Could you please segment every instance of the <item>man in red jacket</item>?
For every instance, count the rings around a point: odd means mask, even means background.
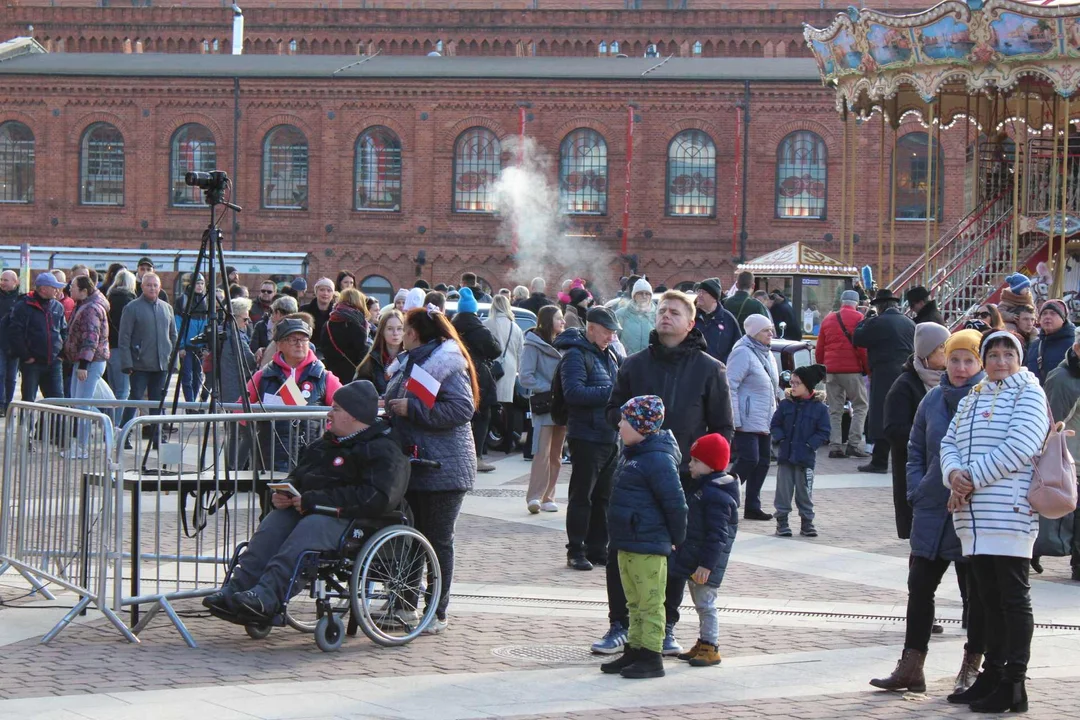
[[[816,363],[825,365],[827,370],[826,387],[826,397],[831,425],[829,458],[855,457],[860,458],[870,457],[862,447],[864,425],[868,409],[868,399],[865,377],[867,373],[867,353],[865,349],[856,348],[853,343],[853,333],[857,325],[865,318],[856,308],[859,300],[858,292],[849,290],[842,293],[840,310],[831,313],[822,321],[815,350]],[[842,442],[842,421],[845,405],[849,400],[852,405],[852,418],[846,450]]]

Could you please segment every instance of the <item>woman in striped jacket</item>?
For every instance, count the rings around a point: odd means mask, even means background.
[[[976,712],[1027,711],[1025,679],[1034,624],[1030,598],[1029,574],[1031,553],[1038,530],[1038,519],[1027,500],[1034,461],[1050,429],[1046,398],[1037,377],[1021,365],[1022,349],[1016,336],[1006,331],[990,332],[981,343],[981,353],[988,380],[978,384],[960,404],[940,447],[943,482],[952,490],[948,506],[965,556],[970,556],[978,594],[984,610],[987,633],[984,669],[968,691],[948,697],[951,702],[970,704]]]

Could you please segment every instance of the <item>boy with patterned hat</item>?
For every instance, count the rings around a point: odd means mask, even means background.
[[[725,472],[730,460],[730,446],[722,435],[715,433],[702,436],[690,447],[689,480],[685,487],[688,509],[686,540],[675,549],[669,570],[669,583],[689,583],[690,594],[699,617],[699,638],[688,652],[679,654],[678,658],[696,667],[717,665],[722,661],[718,649],[719,626],[716,598],[728,564],[738,527],[740,493],[737,478]]]
[[[687,521],[687,508],[679,476],[680,451],[672,433],[662,429],[665,410],[662,399],[654,395],[632,397],[621,408],[619,431],[624,447],[614,477],[608,508],[609,550],[617,551],[620,578],[627,600],[630,622],[627,644],[621,657],[600,667],[604,673],[619,673],[626,678],[651,678],[664,676],[662,652],[665,629],[664,602],[668,572],[667,561],[673,546],[684,542]]]

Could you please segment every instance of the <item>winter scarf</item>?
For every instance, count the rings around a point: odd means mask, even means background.
[[[924,385],[927,391],[932,389],[940,384],[942,375],[941,371],[933,370],[926,366],[924,360],[916,356],[913,356],[913,366]]]

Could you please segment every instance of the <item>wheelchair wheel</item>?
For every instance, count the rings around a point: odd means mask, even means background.
[[[265,639],[271,633],[272,627],[270,624],[256,624],[252,623],[244,626],[246,632],[250,638],[257,640]]]
[[[314,632],[317,646],[324,652],[336,652],[341,646],[345,636],[345,629],[344,624],[339,615],[328,615],[319,619]]]
[[[314,633],[318,622],[321,617],[315,600],[308,592],[304,592],[290,600],[285,611],[285,621],[289,626],[298,631],[306,633]],[[349,607],[349,601],[347,596],[330,600],[335,614],[344,613]]]
[[[430,542],[414,528],[402,525],[394,525],[378,531],[366,542],[354,564],[350,585],[350,597],[353,615],[366,635],[374,642],[383,646],[404,645],[417,637],[434,617],[441,593],[441,574],[438,561]]]

